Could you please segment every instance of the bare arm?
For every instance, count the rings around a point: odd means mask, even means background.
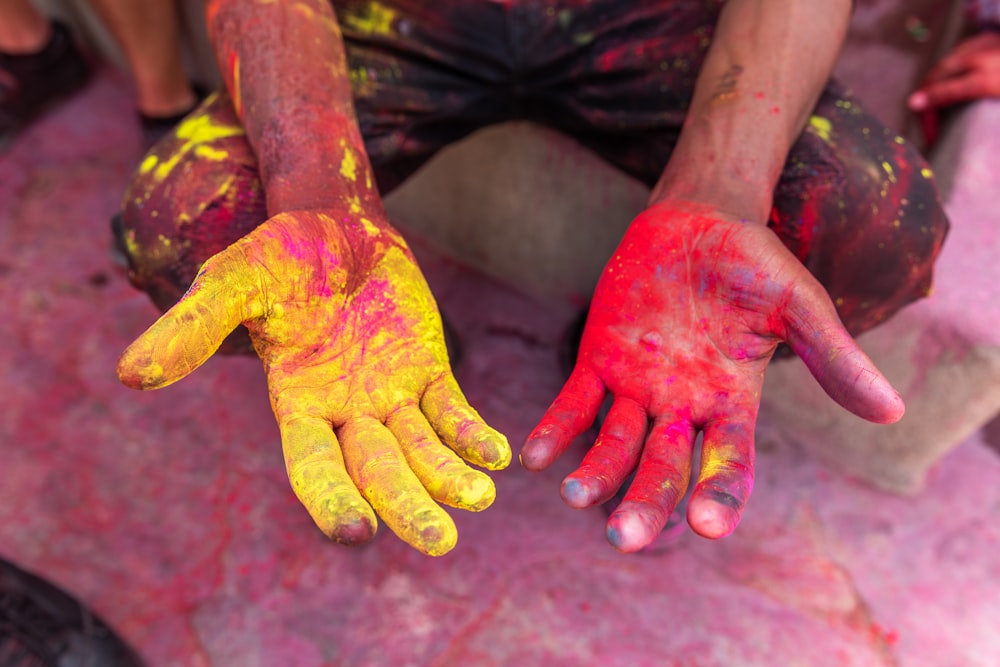
[[[209,27],[226,83],[258,161],[271,217],[238,241],[206,261],[186,295],[123,353],[118,374],[127,385],[148,390],[164,386],[189,374],[212,355],[227,334],[240,323],[245,324],[264,366],[291,486],[322,532],[344,544],[360,544],[375,535],[378,515],[401,538],[424,553],[439,555],[453,548],[458,537],[454,522],[438,503],[477,512],[489,506],[496,494],[491,479],[464,461],[495,470],[507,466],[511,455],[507,439],[489,427],[466,401],[451,372],[436,303],[403,238],[389,225],[379,198],[353,109],[345,53],[335,18],[324,0],[277,1],[215,0],[208,8]]]
[[[830,74],[846,33],[851,7],[850,0],[729,0],[723,8],[710,51],[697,80],[695,94],[679,142],[665,171],[651,194],[650,204],[670,199],[697,200],[757,221],[766,221],[770,210],[773,191],[790,148],[802,130]]]
[[[765,224],[768,219],[775,187],[791,146],[803,128],[828,77],[845,32],[850,5],[847,0],[731,0],[725,6],[676,149],[651,196],[649,208],[633,221],[596,287],[575,370],[522,450],[521,462],[532,471],[545,468],[590,426],[607,395],[614,399],[596,441],[578,469],[563,480],[562,496],[570,506],[584,508],[609,500],[635,470],[634,480],[607,524],[607,539],[622,552],[642,549],[658,535],[693,480],[695,485],[686,516],[694,532],[716,539],[735,530],[753,487],[755,426],[765,370],[779,342],[787,341],[831,397],[859,416],[878,422],[898,421],[903,411],[902,400],[845,330],[826,291]],[[697,432],[704,433],[700,470],[691,470]]]
[[[223,77],[259,162],[270,215],[290,211],[344,206],[345,198],[360,197],[363,208],[380,205],[353,107],[345,50],[335,15],[328,0],[300,0],[294,3],[235,0],[214,0],[208,4],[207,17],[210,35]]]

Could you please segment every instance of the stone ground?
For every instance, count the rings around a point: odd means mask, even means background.
[[[0,470],[0,554],[56,581],[91,605],[126,637],[153,666],[510,666],[807,666],[995,667],[1000,661],[1000,522],[1000,459],[980,432],[939,462],[922,493],[908,497],[887,495],[832,472],[761,424],[757,488],[740,530],[720,543],[687,533],[668,537],[641,555],[618,555],[603,541],[602,511],[573,512],[558,499],[558,482],[580,455],[573,451],[551,472],[531,475],[516,466],[495,475],[499,500],[483,515],[457,515],[461,539],[455,551],[437,560],[421,556],[384,530],[368,548],[349,549],[329,544],[314,528],[288,488],[260,365],[249,359],[214,359],[185,382],[148,395],[120,387],[113,372],[118,353],[156,316],[153,308],[109,263],[107,222],[140,151],[128,85],[105,71],[80,95],[32,128],[0,158],[0,301],[7,306],[0,327],[0,435],[6,456]],[[466,344],[458,379],[486,418],[519,445],[560,385],[555,344],[573,309],[539,304],[424,252],[428,278]]]

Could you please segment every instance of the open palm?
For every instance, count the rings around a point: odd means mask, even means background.
[[[461,460],[495,470],[507,466],[511,454],[505,438],[485,424],[464,398],[450,370],[438,311],[429,289],[402,238],[383,221],[316,211],[276,215],[232,246],[207,261],[184,298],[125,351],[118,372],[126,385],[146,389],[164,386],[183,377],[206,360],[238,323],[246,324],[267,375],[272,406],[279,425],[289,478],[296,494],[324,533],[349,545],[369,540],[376,530],[375,510],[397,535],[420,550],[435,555],[449,551],[458,539],[453,521],[435,501],[473,511],[489,507],[496,493],[490,478]]]
[[[640,549],[655,538],[688,488],[696,434],[704,431],[700,469],[687,517],[694,530],[705,537],[723,537],[735,528],[753,486],[753,436],[765,370],[779,342],[787,341],[832,398],[860,416],[878,422],[896,421],[902,414],[902,400],[844,329],[825,290],[767,227],[693,204],[655,205],[634,221],[597,285],[574,372],[525,445],[520,458],[528,469],[544,469],[592,424],[607,394],[614,399],[596,441],[579,468],[564,481],[561,493],[568,504],[584,508],[611,498],[634,470],[636,478],[608,523],[608,539],[623,552]]]

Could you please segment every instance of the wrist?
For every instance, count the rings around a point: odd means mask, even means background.
[[[727,173],[713,173],[708,170],[681,170],[675,174],[668,168],[652,190],[646,206],[670,205],[718,210],[745,221],[766,224],[769,218],[772,206],[774,185],[768,181],[746,178],[739,174]]]
[[[682,201],[697,202],[726,211],[737,217],[764,222],[769,216],[775,188],[785,161],[790,142],[782,131],[763,132],[753,137],[733,126],[729,118],[714,118],[712,113],[694,118],[689,118],[668,163],[649,196],[649,205],[665,201]]]

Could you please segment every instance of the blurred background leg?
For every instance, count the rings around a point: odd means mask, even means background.
[[[28,0],[1,0],[0,5],[0,52],[7,54],[30,54],[41,50],[47,43],[51,35],[49,23],[46,17]]]
[[[90,0],[117,41],[127,62],[136,86],[137,106],[141,113],[153,117],[175,116],[192,110],[196,101],[196,95],[184,70],[180,44],[180,18],[175,0],[145,0],[141,2],[130,0]]]

